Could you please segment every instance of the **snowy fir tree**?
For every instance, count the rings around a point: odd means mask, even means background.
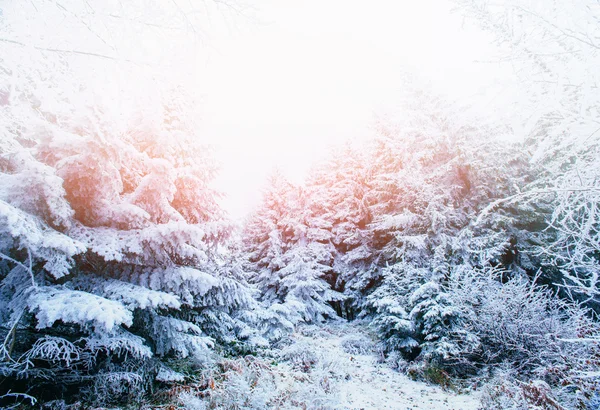
[[[346,300],[334,303],[338,315],[351,319],[355,318],[355,312],[361,301],[360,293],[369,285],[371,279],[365,274],[371,267],[372,252],[370,248],[370,236],[367,227],[371,217],[365,201],[367,190],[367,164],[366,155],[358,147],[348,144],[338,149],[332,149],[330,157],[313,168],[308,176],[305,191],[312,207],[309,211],[313,216],[313,220],[319,222],[321,243],[329,244],[328,250],[334,263],[327,279],[333,289],[344,293]]]
[[[263,201],[256,211],[250,217],[246,225],[242,240],[248,255],[249,269],[253,271],[251,282],[255,283],[261,292],[262,298],[268,307],[284,314],[290,323],[295,323],[301,320],[309,322],[321,320],[326,317],[334,317],[335,313],[328,302],[337,301],[341,296],[333,290],[325,279],[333,263],[329,244],[328,231],[311,217],[302,190],[288,182],[278,171],[271,175],[263,196]]]
[[[2,106],[1,187],[0,201],[1,269],[0,301],[2,321],[1,373],[11,382],[3,383],[4,390],[27,391],[40,399],[76,398],[76,391],[99,403],[140,398],[152,383],[160,366],[154,358],[185,358],[206,361],[215,343],[245,343],[254,346],[263,342],[251,323],[255,303],[252,289],[246,283],[244,275],[223,248],[232,229],[216,202],[216,193],[208,186],[215,173],[210,153],[186,119],[184,93],[163,92],[161,105],[147,105],[145,110],[121,122],[111,122],[111,108],[101,105],[81,105],[79,100],[69,100],[69,93],[82,93],[84,84],[62,85],[63,101],[57,111],[51,103],[62,96],[39,89],[50,81],[60,81],[70,72],[67,66],[57,79],[48,79],[40,72],[2,61],[4,72],[27,76],[22,80],[6,76],[2,86],[9,94]],[[38,59],[41,66],[48,60]]]
[[[411,101],[412,110],[402,109],[402,118],[381,120],[380,136],[374,143],[373,162],[368,200],[374,220],[370,225],[373,241],[374,262],[380,269],[380,286],[367,298],[375,315],[374,325],[382,334],[386,349],[399,349],[411,357],[421,354],[423,359],[441,361],[463,350],[448,338],[461,336],[463,345],[471,336],[461,334],[460,307],[454,306],[447,292],[451,277],[457,269],[506,264],[517,273],[527,275],[517,262],[506,257],[527,245],[515,242],[517,230],[515,215],[500,209],[495,218],[477,226],[473,223],[485,205],[497,198],[502,198],[509,194],[518,180],[517,175],[527,175],[522,167],[526,162],[511,155],[506,146],[498,145],[492,136],[499,131],[489,127],[476,128],[470,125],[474,123],[454,112],[443,101],[421,94]],[[389,323],[396,323],[397,333]]]

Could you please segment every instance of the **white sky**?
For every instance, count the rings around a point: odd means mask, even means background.
[[[215,185],[227,195],[223,203],[233,218],[240,218],[256,204],[268,173],[276,166],[293,180],[300,181],[313,162],[327,153],[328,147],[350,138],[368,138],[373,115],[395,105],[405,84],[404,72],[415,74],[435,91],[455,99],[477,101],[476,107],[487,115],[498,116],[504,90],[497,79],[507,75],[496,65],[473,60],[488,60],[496,54],[489,36],[470,25],[464,28],[459,13],[451,13],[452,3],[446,0],[244,0],[253,6],[239,16],[222,2],[179,0],[168,2],[106,0],[102,3],[63,0],[60,7],[53,2],[16,2],[0,0],[0,12],[5,11],[7,36],[22,43],[49,48],[84,50],[118,56],[119,63],[77,54],[70,55],[72,67],[80,63],[80,72],[88,88],[111,101],[116,117],[126,117],[132,106],[144,106],[143,99],[137,101],[135,95],[126,102],[125,89],[138,89],[133,92],[153,99],[152,89],[165,82],[181,83],[201,101],[201,128],[209,143],[215,146],[222,169]],[[142,79],[146,65],[158,68],[160,79],[151,74]],[[203,4],[207,9],[194,9]]]
[[[217,149],[222,169],[216,185],[227,194],[224,204],[233,217],[242,217],[258,200],[266,176],[276,165],[293,180],[300,180],[312,163],[326,152],[328,146],[352,138],[368,136],[372,115],[392,104],[402,91],[404,71],[415,72],[435,90],[455,98],[481,98],[486,101],[495,97],[492,85],[499,71],[495,66],[473,61],[490,57],[491,39],[478,29],[462,27],[462,18],[451,10],[452,4],[442,0],[404,1],[400,0],[350,1],[332,0],[255,0],[253,18],[235,20],[228,32],[210,36],[210,56],[202,65],[205,132]]]

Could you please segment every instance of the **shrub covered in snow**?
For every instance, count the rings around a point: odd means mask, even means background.
[[[373,341],[367,337],[361,334],[351,334],[342,338],[341,345],[344,351],[351,354],[357,354],[364,355],[373,353],[375,347]]]
[[[307,372],[318,363],[319,359],[318,352],[315,352],[313,346],[307,343],[301,342],[297,342],[282,349],[279,355],[281,359],[290,363],[295,369]]]
[[[260,410],[268,408],[293,409],[301,408],[326,410],[339,408],[339,403],[333,381],[329,381],[322,373],[308,374],[283,364],[277,365],[259,358],[248,356],[244,358],[222,360],[210,373],[206,375],[207,379],[200,390],[188,389],[179,393],[177,399],[182,409],[253,409]]]

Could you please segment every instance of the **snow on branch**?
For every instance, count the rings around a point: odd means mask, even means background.
[[[131,326],[133,319],[132,313],[120,303],[81,291],[77,291],[59,287],[40,287],[38,291],[33,293],[29,299],[29,309],[34,312],[37,320],[37,329],[52,327],[56,322],[60,321],[79,325],[83,327],[92,326],[97,332],[112,332],[120,325]]]

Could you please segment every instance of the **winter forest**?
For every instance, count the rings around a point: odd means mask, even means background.
[[[194,0],[150,1],[0,0],[0,409],[402,409],[549,409],[600,409],[600,3],[595,0],[425,0],[421,6],[391,2],[306,2],[306,13],[297,2]],[[246,64],[226,62],[220,40],[239,30],[248,41],[237,46]],[[285,40],[291,29],[313,39],[304,44]],[[218,125],[238,138],[210,137]],[[257,117],[273,131],[274,140],[265,139]],[[379,45],[368,37],[389,30]],[[218,184],[223,175],[234,175],[231,185]],[[221,155],[213,145],[220,138],[224,145]],[[344,42],[331,47],[327,35]],[[383,99],[392,104],[369,105]]]

